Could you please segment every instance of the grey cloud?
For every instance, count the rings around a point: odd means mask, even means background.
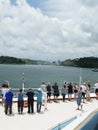
[[[91,7],[97,6],[98,4],[98,0],[80,0],[80,2],[84,5]]]
[[[97,42],[98,44],[98,28],[96,24],[96,26],[91,24],[87,25],[83,24],[81,25],[83,32],[85,32],[89,33],[89,43],[93,43],[93,44]]]
[[[98,22],[98,18],[97,14],[98,10],[97,7],[88,8],[84,2],[84,4],[77,0],[66,1],[62,0],[58,2],[56,1],[58,0],[51,1],[53,0],[43,0],[43,1],[39,3],[38,8],[36,3],[36,8],[29,6],[26,2],[26,0],[22,0],[20,3],[20,0],[17,0],[17,6],[10,5],[9,3],[4,2],[3,6],[0,1],[0,7],[1,9],[6,8],[6,10],[1,10],[0,17],[0,46],[2,54],[11,55],[18,57],[22,57],[26,58],[37,59],[60,60],[58,59],[62,60],[66,58],[73,58],[77,57],[86,56],[97,55],[98,41],[98,28],[97,24]],[[66,2],[66,6],[61,6],[65,3],[63,2]],[[43,10],[47,12],[45,14]],[[45,5],[45,8],[42,6]]]

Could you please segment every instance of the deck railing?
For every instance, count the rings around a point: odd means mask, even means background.
[[[14,92],[14,97],[16,97],[16,95],[19,91],[20,88],[12,88],[13,94]],[[94,87],[91,87],[90,89],[90,93],[94,93],[95,90]],[[23,89],[24,95],[25,97],[25,94],[28,90],[30,88],[25,88]],[[35,96],[36,96],[37,90],[39,88],[33,88],[31,89],[35,92]],[[61,90],[61,88],[59,88],[59,95],[61,96],[62,95]],[[2,89],[0,87],[0,99],[1,97],[1,96],[2,92],[1,94]],[[53,90],[51,94],[53,97]]]

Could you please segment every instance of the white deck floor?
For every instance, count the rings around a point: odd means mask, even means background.
[[[73,130],[75,126],[76,125],[78,124],[88,116],[86,115],[88,115],[97,108],[98,108],[98,100],[94,99],[92,99],[92,102],[87,102],[83,104],[83,111],[76,110],[77,106],[76,101],[67,101],[65,102],[59,101],[59,103],[53,103],[55,102],[49,103],[48,104],[48,111],[44,111],[44,106],[42,106],[42,112],[40,114],[36,112],[36,103],[35,101],[34,108],[34,114],[28,114],[27,112],[27,108],[24,108],[24,114],[20,115],[18,114],[17,109],[17,103],[14,103],[13,106],[13,115],[9,116],[5,115],[4,110],[4,106],[3,108],[0,104],[0,129],[5,130],[48,130],[57,124],[64,121],[69,119],[75,116],[78,116],[77,121],[73,121],[74,124],[70,124],[70,125],[64,128],[64,130],[69,130],[69,126],[70,128],[70,130]]]

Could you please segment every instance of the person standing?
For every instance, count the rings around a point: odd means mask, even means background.
[[[45,111],[48,110],[47,107],[47,97],[46,86],[45,82],[42,82],[41,85],[42,94],[43,98],[43,101],[42,101],[44,105],[44,109]]]
[[[87,82],[86,89],[86,97],[87,101],[90,101],[90,90],[91,86],[90,82]]]
[[[54,97],[54,101],[57,102],[59,94],[59,89],[57,83],[56,81],[53,86],[52,85]]]
[[[35,95],[32,89],[30,88],[26,94],[28,98],[28,113],[34,113],[34,95]]]
[[[21,114],[23,113],[23,104],[24,106],[23,93],[21,88],[18,94],[18,113]]]
[[[86,87],[86,83],[84,82],[82,86],[81,84],[82,90],[83,103],[85,103],[85,96],[87,91]]]
[[[51,90],[52,92],[51,86],[49,81],[47,87],[46,85],[47,95],[47,99],[50,104],[51,101]]]
[[[7,84],[4,84],[0,87],[3,88],[1,90],[2,96],[2,100],[1,103],[3,107],[5,104],[5,95],[7,91],[8,93],[8,89],[9,89]]]
[[[65,102],[65,98],[67,91],[66,85],[64,84],[61,90],[62,95],[63,99],[63,102]]]
[[[40,113],[41,112],[42,102],[42,92],[41,88],[39,88],[37,94],[37,112]]]
[[[77,84],[78,83],[74,83],[73,87],[74,91],[74,97],[75,101],[78,93],[78,88],[79,88]]]
[[[71,82],[70,82],[67,87],[68,89],[68,100],[71,101],[72,99],[73,90],[73,86]]]
[[[81,110],[83,105],[81,104],[82,96],[82,87],[80,87],[78,92],[77,103],[78,107],[77,110],[80,110],[79,106],[80,107],[81,105]]]
[[[7,115],[8,114],[8,110],[9,110],[9,114],[12,114],[12,107],[13,97],[14,95],[12,91],[11,92],[11,88],[10,87],[7,93],[6,91],[5,98],[5,114]]]

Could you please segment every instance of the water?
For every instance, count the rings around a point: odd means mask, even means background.
[[[25,87],[31,87],[38,88],[43,81],[47,83],[50,82],[52,86],[55,81],[57,82],[59,86],[62,86],[64,82],[65,81],[70,82],[68,81],[75,82],[79,83],[80,72],[80,68],[76,67],[67,67],[61,66],[43,65],[9,65],[1,64],[0,67],[0,84],[2,84],[6,82],[7,81],[9,81],[11,87],[14,88],[18,88],[22,86],[23,78],[25,81]],[[98,78],[98,72],[93,72],[92,69],[83,68],[82,70],[81,68],[81,72],[82,80],[83,82],[90,81],[93,83],[95,83]],[[23,74],[24,72],[24,76]]]
[[[98,130],[98,110],[97,112],[93,114],[93,115],[90,119],[89,118],[87,122],[83,124],[83,126],[79,129],[82,130]]]

